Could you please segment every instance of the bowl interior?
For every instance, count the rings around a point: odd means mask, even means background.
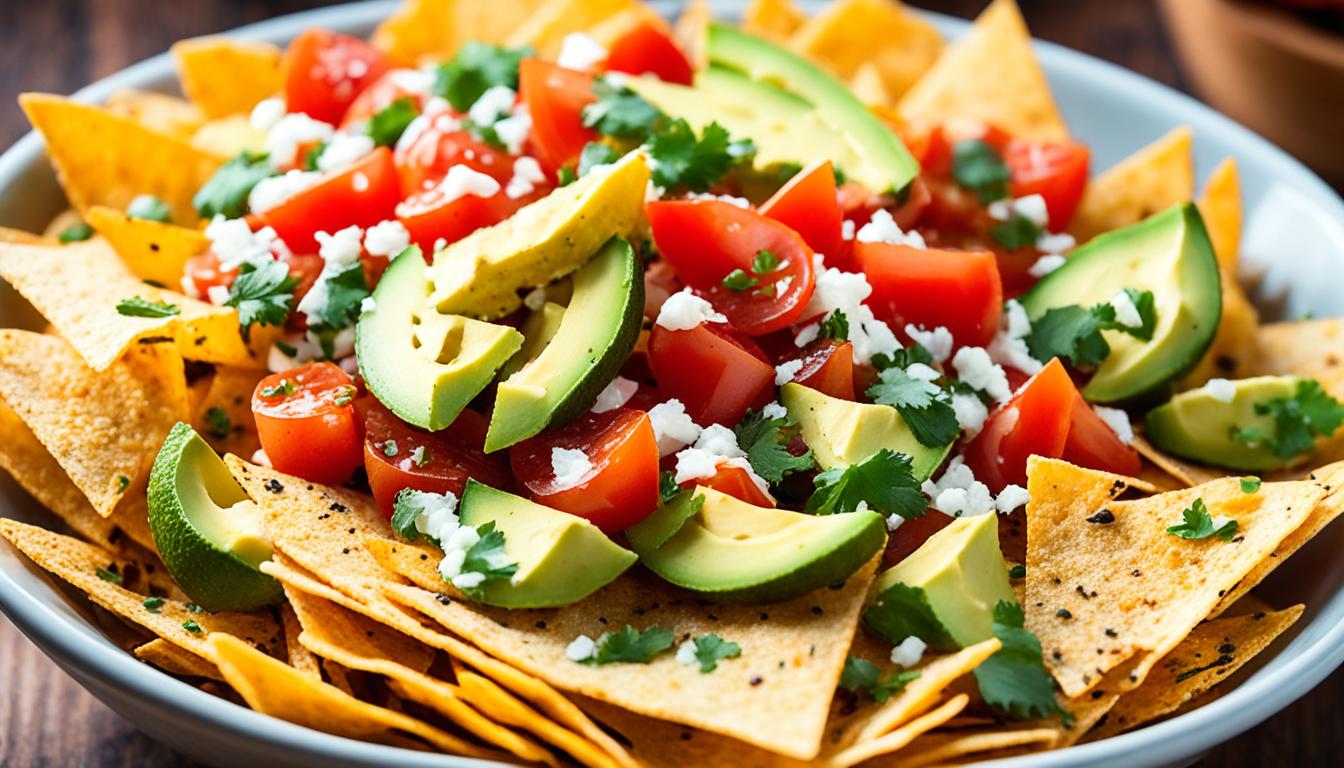
[[[1092,148],[1095,168],[1104,169],[1180,124],[1194,127],[1197,176],[1202,179],[1224,156],[1238,158],[1247,213],[1243,250],[1244,271],[1256,278],[1255,298],[1270,318],[1344,315],[1344,295],[1330,277],[1344,272],[1344,201],[1300,164],[1259,137],[1187,97],[1121,69],[1052,44],[1040,43],[1037,51],[1073,133]],[[72,600],[7,547],[0,547],[0,607],[69,671],[150,732],[207,761],[232,764],[211,747],[248,743],[244,753],[280,764],[299,764],[324,755],[352,765],[481,765],[476,761],[430,756],[329,737],[245,711],[143,667],[104,637],[79,601]],[[1344,546],[1344,527],[1334,525],[1278,570],[1260,590],[1273,605],[1306,602],[1307,613],[1283,648],[1221,700],[1185,716],[1109,741],[1031,758],[1031,765],[1158,765],[1179,762],[1250,727],[1306,691],[1344,658],[1344,560],[1333,555]],[[29,134],[0,159],[0,224],[39,232],[66,204],[36,137]],[[362,35],[391,10],[393,3],[379,2],[327,8],[241,28],[237,36],[282,43],[308,26],[322,26]],[[160,55],[79,92],[81,98],[97,101],[122,86],[176,93],[172,63]],[[5,476],[0,482],[0,512],[9,517],[52,526],[54,519]],[[41,320],[8,287],[0,283],[0,325],[37,328]],[[949,37],[961,32],[966,22],[930,14],[929,18]],[[713,3],[721,18],[733,16],[737,3]],[[654,3],[670,13],[680,4]]]

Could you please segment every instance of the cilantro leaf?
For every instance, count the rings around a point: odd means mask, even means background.
[[[84,241],[90,239],[94,234],[93,228],[85,222],[79,221],[65,228],[59,233],[58,238],[60,243],[65,244]]]
[[[1043,233],[1043,229],[1030,219],[1014,211],[1007,220],[999,223],[991,229],[990,235],[997,243],[1007,249],[1013,250],[1033,246]]]
[[[505,551],[505,536],[502,531],[496,530],[493,520],[477,528],[480,539],[468,549],[461,569],[463,574],[470,573],[480,573],[484,578],[480,585],[464,591],[470,594],[478,590],[486,584],[493,582],[509,580],[518,570],[518,563],[510,558]]]
[[[1157,318],[1154,293],[1148,290],[1141,291],[1131,288],[1124,288],[1123,291],[1134,305],[1142,321],[1139,326],[1126,326],[1117,324],[1117,330],[1121,330],[1143,341],[1151,341],[1156,327]]]
[[[620,159],[620,154],[615,148],[600,142],[588,142],[581,151],[578,164],[578,176],[581,177],[590,172],[593,167],[613,163]]]
[[[779,266],[779,260],[777,256],[770,251],[762,249],[753,258],[751,268],[753,273],[760,275],[765,275],[774,272]]]
[[[1258,477],[1244,477],[1240,479],[1240,487],[1243,493],[1248,494],[1254,494],[1259,490],[1262,484],[1262,480]]]
[[[123,316],[154,318],[172,317],[180,313],[180,307],[165,301],[161,302],[154,302],[137,296],[120,300],[116,306],[116,311]]]
[[[225,305],[234,307],[238,310],[239,320],[245,335],[252,324],[279,325],[284,323],[292,307],[294,297],[293,291],[298,282],[296,278],[290,276],[288,267],[280,261],[268,260],[260,264],[244,263],[240,268],[239,275],[231,287]]]
[[[711,633],[694,638],[695,658],[699,665],[700,673],[706,673],[713,672],[717,667],[720,660],[738,657],[741,652],[740,646],[733,642],[725,641],[717,635]]]
[[[942,391],[936,384],[909,376],[902,368],[893,365],[879,372],[879,381],[868,388],[867,394],[874,402],[895,407],[919,442],[927,447],[939,447],[950,444],[960,435],[961,429],[953,407],[941,397]]]
[[[905,688],[908,683],[920,677],[920,672],[913,670],[897,670],[884,679],[880,679],[880,672],[876,665],[864,659],[851,656],[845,662],[840,682],[840,687],[853,692],[868,692],[880,704]]]
[[[977,193],[983,203],[990,203],[1008,196],[1011,172],[995,147],[980,139],[967,139],[956,142],[953,146],[953,176],[958,184]]]
[[[264,387],[260,390],[260,395],[264,398],[273,398],[293,394],[296,390],[294,385],[289,379],[281,379],[280,383],[272,386]]]
[[[116,585],[120,585],[124,582],[120,573],[119,573],[115,564],[111,564],[108,568],[95,568],[95,574],[102,580]]]
[[[581,663],[596,665],[622,662],[629,663],[647,663],[671,648],[675,637],[672,631],[652,625],[642,632],[627,624],[619,631],[612,633],[605,633],[598,638],[596,653]]]
[[[897,582],[879,594],[873,604],[863,613],[863,622],[868,629],[895,644],[901,643],[909,636],[919,637],[931,648],[941,651],[956,650],[959,646],[935,614],[924,589]]]
[[[142,607],[147,611],[151,613],[158,613],[165,603],[164,598],[156,596],[149,596],[142,603]]]
[[[394,498],[394,507],[391,523],[394,530],[409,541],[415,541],[421,538],[422,534],[416,526],[416,519],[424,510],[419,500],[419,492],[410,488],[405,488],[397,492]]]
[[[237,218],[246,214],[248,209],[247,203],[250,192],[257,183],[266,178],[277,175],[277,171],[270,166],[267,153],[255,153],[245,150],[220,167],[196,193],[192,201],[193,206],[202,218],[209,219],[219,214],[227,218]]]
[[[927,349],[917,342],[913,342],[910,346],[897,350],[891,355],[879,352],[872,355],[872,364],[880,372],[892,367],[904,369],[915,363],[930,365],[934,362],[932,356]]]
[[[231,420],[227,412],[223,408],[215,406],[208,409],[205,414],[205,419],[209,428],[209,433],[220,438],[228,437],[232,427]]]
[[[466,112],[490,87],[503,86],[517,90],[519,82],[519,64],[522,58],[533,55],[531,47],[509,48],[472,41],[462,45],[454,59],[439,66],[431,93],[445,99],[459,112]]]
[[[659,476],[659,481],[660,499],[661,503],[666,504],[679,494],[683,490],[675,481],[675,472],[671,470],[663,470]]]
[[[1041,646],[1038,638],[1024,627],[1024,613],[1019,605],[1001,600],[993,610],[992,630],[1003,646],[975,669],[974,673],[982,696],[989,705],[1017,719],[1039,718],[1058,713],[1067,726],[1073,718],[1058,705],[1055,695],[1053,678],[1044,666]]]
[[[751,412],[734,429],[738,444],[747,454],[747,458],[754,471],[769,483],[779,483],[788,474],[813,468],[816,464],[810,450],[797,457],[788,451],[788,445],[795,432],[796,424],[787,418],[767,419],[763,413]]]
[[[1344,406],[1325,391],[1316,379],[1303,379],[1298,382],[1292,398],[1276,398],[1264,403],[1256,403],[1254,409],[1257,414],[1273,416],[1275,425],[1274,434],[1268,438],[1268,445],[1276,456],[1285,459],[1311,451],[1316,437],[1324,437],[1333,434],[1344,420]],[[1241,431],[1249,432],[1255,428],[1245,428]],[[1257,438],[1264,439],[1257,429]]]
[[[324,281],[326,293],[326,301],[318,312],[322,325],[331,328],[343,328],[353,323],[358,316],[361,303],[369,294],[362,264],[356,260],[339,272],[327,276]]]
[[[318,171],[320,159],[330,144],[324,141],[320,141],[312,145],[304,154],[302,164],[305,171]]]
[[[759,279],[752,277],[742,269],[738,268],[733,270],[724,277],[721,282],[724,287],[735,292],[740,293],[759,285]]]
[[[1075,367],[1099,365],[1110,354],[1111,348],[1101,332],[1105,330],[1119,331],[1144,341],[1151,340],[1157,321],[1154,296],[1151,292],[1125,288],[1124,292],[1135,306],[1141,321],[1139,326],[1128,326],[1117,321],[1115,307],[1108,303],[1101,303],[1089,308],[1073,305],[1051,308],[1033,322],[1031,331],[1025,339],[1031,356],[1043,361],[1056,357],[1068,359]]]
[[[888,449],[882,449],[861,462],[843,467],[833,467],[818,474],[814,479],[814,492],[805,506],[806,513],[821,515],[850,513],[865,507],[887,517],[894,513],[906,519],[921,517],[926,509],[926,502],[912,473],[910,457]]]
[[[187,619],[182,624],[183,629],[194,634],[199,634],[203,632],[202,628],[195,620]]]
[[[603,135],[618,139],[642,141],[658,126],[666,121],[666,115],[627,86],[618,86],[599,78],[594,83],[592,89],[596,100],[583,108],[582,113],[583,124]]]
[[[820,323],[818,331],[818,338],[839,341],[846,341],[849,336],[849,322],[843,311],[837,309],[832,312]]]
[[[1229,541],[1235,536],[1238,526],[1237,521],[1230,520],[1221,525],[1216,525],[1202,498],[1197,498],[1190,507],[1182,511],[1183,523],[1166,528],[1167,533],[1186,539],[1199,540],[1215,536],[1224,541]]]
[[[654,183],[665,188],[682,186],[696,192],[704,192],[724,177],[734,165],[752,156],[755,150],[750,140],[732,141],[727,131],[716,123],[709,123],[698,139],[689,124],[683,119],[676,119],[653,133],[647,144],[652,166],[651,170]]]
[[[420,111],[416,101],[410,97],[404,97],[396,100],[373,115],[366,127],[366,132],[373,140],[376,146],[393,146],[413,120],[419,115]]]
[[[126,213],[129,217],[166,223],[171,223],[171,213],[166,203],[156,196],[142,194],[133,198],[127,208]]]

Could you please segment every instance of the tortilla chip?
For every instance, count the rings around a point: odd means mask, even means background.
[[[48,224],[41,236],[41,240],[50,243],[58,243],[59,234],[71,226],[84,223],[80,213],[72,208],[68,208],[55,216]],[[21,239],[10,240],[6,238],[6,242],[28,242]]]
[[[1207,180],[1202,194],[1197,202],[1220,265],[1230,274],[1237,275],[1240,242],[1243,219],[1238,168],[1235,157],[1227,157],[1219,164]]]
[[[683,8],[674,25],[674,33],[683,50],[687,55],[695,72],[709,67],[708,35],[710,26],[714,21],[713,10],[706,0],[691,0]]]
[[[747,33],[779,43],[786,42],[807,20],[806,14],[797,7],[793,0],[750,0],[742,13],[742,28]]]
[[[321,665],[316,655],[298,640],[303,630],[293,606],[294,596],[286,590],[287,603],[280,605],[280,612],[285,644],[287,660],[290,666],[311,679],[320,681],[322,677]]]
[[[885,108],[891,105],[893,100],[879,70],[871,63],[863,63],[855,72],[849,80],[849,87],[856,97],[863,103],[871,108]]]
[[[232,40],[224,37],[211,36],[181,40],[171,47],[183,91],[207,118],[213,119],[239,113],[249,113],[257,103],[282,91],[281,50],[272,44],[261,42]]]
[[[37,565],[85,593],[89,600],[121,618],[138,625],[161,638],[212,663],[219,663],[207,639],[213,634],[227,634],[274,654],[280,652],[280,629],[268,613],[211,613],[188,608],[188,603],[166,598],[156,611],[144,608],[145,595],[133,592],[99,575],[100,570],[123,574],[134,564],[118,560],[101,548],[38,527],[0,518],[0,534]],[[187,630],[188,625],[198,627],[198,631]]]
[[[502,42],[544,4],[542,0],[407,0],[377,27],[371,39],[371,43],[402,65],[415,65],[427,60],[440,60],[452,57],[463,42],[474,41],[493,43]]]
[[[1344,318],[1332,317],[1292,322],[1267,323],[1257,328],[1256,343],[1244,363],[1245,370],[1239,375],[1246,376],[1292,374],[1306,377],[1331,378],[1344,371]]]
[[[225,679],[242,697],[253,710],[326,733],[367,741],[386,742],[391,734],[413,735],[437,748],[453,754],[490,759],[507,758],[412,717],[358,700],[330,685],[312,679],[291,667],[258,651],[233,636],[221,634],[211,637],[209,644]]]
[[[926,766],[959,763],[961,758],[1015,747],[1034,746],[1042,749],[1047,748],[1055,739],[1056,732],[1049,728],[1024,728],[1012,723],[994,727],[978,727],[950,730],[941,730],[923,735],[911,743],[910,747],[893,756],[892,760],[880,763],[885,768],[922,768]]]
[[[1098,685],[1103,675],[1133,657],[1147,653],[1131,679],[1142,680],[1150,666],[1171,650],[1213,610],[1218,601],[1302,524],[1327,492],[1311,482],[1264,483],[1254,495],[1242,492],[1238,478],[1225,478],[1193,488],[1130,501],[1107,500],[1113,476],[1076,467],[1065,462],[1032,457],[1028,469],[1028,548],[1025,609],[1026,627],[1040,637],[1046,664],[1067,696],[1078,697]],[[1239,522],[1235,540],[1188,540],[1165,532],[1197,498],[1203,500],[1212,516],[1225,515]],[[1104,509],[1113,522],[1087,522]]]
[[[897,112],[904,121],[928,120],[937,122],[955,118],[977,119],[998,126],[1019,138],[1042,141],[1066,141],[1069,135],[1032,48],[1031,37],[1014,0],[995,0],[980,15],[965,35],[948,45],[931,68],[919,78],[899,102]]]
[[[265,370],[220,366],[205,380],[206,388],[202,397],[193,406],[192,424],[220,455],[230,453],[251,458],[261,447],[254,415],[251,409],[251,397],[258,383],[266,374]]]
[[[35,128],[42,134],[66,194],[75,208],[86,213],[93,205],[104,205],[123,211],[135,196],[150,193],[167,204],[176,222],[192,226],[199,220],[190,200],[219,167],[224,159],[200,151],[185,141],[154,130],[102,108],[47,94],[27,93],[20,96],[20,104]]]
[[[138,91],[131,89],[120,89],[109,97],[105,106],[111,113],[134,120],[149,129],[181,139],[189,138],[204,122],[205,117],[197,106],[177,97],[158,93]]]
[[[1008,514],[1000,516],[998,525],[1000,545],[1005,558],[1013,564],[1025,563],[1028,547],[1026,510],[1020,509]],[[1105,489],[1105,498],[1098,496],[1098,503],[1109,498],[1115,498],[1128,491],[1132,490],[1147,494],[1158,492],[1163,487],[1145,478],[1128,477],[1121,475],[1110,475],[1111,485]],[[1178,483],[1173,484],[1168,480],[1167,490],[1187,486]],[[1021,582],[1014,582],[1014,588],[1021,586]],[[1022,595],[1018,594],[1018,603],[1022,602]]]
[[[60,337],[4,328],[0,332],[0,394],[102,516],[109,516],[125,494],[145,475],[172,425],[185,416],[186,399],[181,362],[174,350],[153,345],[136,347],[126,358],[103,372],[93,372]]]
[[[1179,127],[1089,181],[1070,227],[1070,232],[1082,243],[1101,233],[1131,225],[1173,205],[1190,201],[1193,195],[1194,177],[1192,150],[1192,131],[1187,127]]]
[[[96,371],[106,369],[138,341],[174,341],[185,359],[249,367],[262,367],[264,359],[261,353],[279,331],[273,327],[253,327],[251,348],[242,339],[236,310],[190,299],[178,293],[145,284],[126,267],[106,240],[98,238],[65,246],[0,244],[0,277],[7,281],[70,342]],[[117,303],[138,296],[148,301],[169,303],[179,308],[179,315],[148,318],[120,314]]]
[[[943,39],[935,27],[894,0],[841,0],[828,6],[801,26],[788,42],[792,49],[822,64],[844,80],[852,79],[864,66],[876,73],[886,95],[886,100],[865,102],[885,104],[902,97],[934,64],[943,48]]]
[[[153,281],[164,287],[175,288],[180,285],[186,261],[209,248],[209,241],[200,230],[147,219],[134,218],[120,211],[96,205],[88,211],[88,223],[105,238],[132,273],[143,280]]]
[[[1169,456],[1155,447],[1140,435],[1136,435],[1130,444],[1141,456],[1151,462],[1184,487],[1191,487],[1212,481],[1228,475],[1228,471],[1194,464]]]
[[[248,116],[239,114],[220,118],[206,122],[189,138],[192,146],[209,153],[225,157],[234,157],[245,151],[260,153],[265,151],[266,133],[253,127]]]
[[[170,674],[189,677],[201,677],[220,681],[224,680],[216,666],[203,658],[163,639],[156,639],[137,647],[132,651],[136,657]]]
[[[588,29],[586,33],[602,46],[609,48],[621,38],[642,24],[649,24],[667,34],[672,35],[671,26],[658,11],[648,4],[641,3],[608,17]]]
[[[661,580],[642,572],[629,572],[585,600],[556,610],[506,611],[449,599],[446,605],[434,596],[445,591],[440,582],[436,591],[388,585],[389,596],[439,621],[443,626],[506,661],[559,687],[622,706],[638,713],[720,733],[799,759],[811,759],[820,749],[830,698],[838,681],[877,560],[873,561],[837,589],[819,590],[791,601],[767,606],[717,606],[689,600]],[[696,668],[679,664],[668,653],[644,665],[588,666],[567,661],[564,648],[579,634],[594,636],[629,624],[641,630],[656,624],[672,630],[683,639],[713,632],[742,647],[742,657],[723,663],[715,674],[700,674]],[[417,556],[405,560],[385,559],[402,576],[424,583],[435,562]],[[389,546],[400,551],[400,542]]]
[[[1196,627],[1186,639],[1157,665],[1142,685],[1121,697],[1103,722],[1087,734],[1089,741],[1104,739],[1132,729],[1172,712],[1229,677],[1296,622],[1303,612],[1304,606],[1298,605],[1275,613],[1258,613],[1206,622]]]
[[[504,44],[515,47],[530,44],[542,58],[553,60],[558,54],[564,37],[572,33],[586,31],[600,22],[617,14],[637,7],[637,0],[552,0],[538,6],[531,14],[508,33]]]
[[[0,243],[38,244],[44,242],[44,238],[40,235],[31,233],[21,230],[8,227],[0,227]]]

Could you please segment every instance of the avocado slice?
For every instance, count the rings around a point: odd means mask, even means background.
[[[649,169],[642,152],[630,152],[602,173],[591,173],[527,206],[499,224],[478,230],[436,253],[430,270],[435,289],[429,301],[443,313],[493,319],[514,311],[521,305],[519,290],[549,283],[578,269],[610,238],[632,234],[642,221]]]
[[[498,369],[521,347],[524,338],[517,330],[456,315],[442,315],[426,303],[429,288],[425,264],[419,248],[412,245],[390,264],[373,293],[374,309],[363,313],[356,324],[356,358],[368,389],[397,416],[411,424],[430,430],[440,430],[451,424],[466,405],[490,383]]]
[[[573,278],[573,295],[552,338],[533,359],[500,384],[485,442],[486,452],[503,449],[535,435],[549,426],[568,423],[592,406],[597,396],[611,380],[634,348],[642,323],[644,299],[643,266],[627,241],[614,237]]]
[[[468,480],[458,508],[461,523],[477,527],[493,522],[497,531],[504,533],[504,552],[519,565],[511,581],[487,582],[472,599],[485,604],[512,609],[556,607],[575,603],[614,580],[637,560],[636,555],[616,544],[587,520],[493,488],[473,480]]]
[[[823,469],[860,463],[881,449],[888,449],[910,456],[915,481],[927,480],[942,463],[950,451],[952,445],[930,448],[919,443],[898,411],[889,405],[859,403],[832,397],[808,387],[790,381],[781,388],[780,402],[799,425],[803,440],[811,450],[819,466]]]
[[[499,375],[500,380],[506,380],[540,354],[550,342],[558,331],[564,316],[565,306],[547,300],[540,309],[531,311],[520,327],[524,339],[521,347],[500,370]]]
[[[872,511],[820,516],[751,505],[710,488],[696,487],[693,492],[681,494],[677,499],[659,508],[651,517],[626,531],[627,540],[645,565],[664,580],[720,603],[770,602],[786,600],[843,580],[857,570],[885,545],[886,533],[883,517]]]
[[[273,551],[265,533],[261,512],[234,480],[223,461],[190,425],[180,422],[171,429],[151,468],[148,491],[148,520],[158,552],[173,578],[192,600],[210,612],[249,610],[281,601],[283,593],[280,583],[259,570],[260,564],[270,559]]]
[[[1098,236],[1070,254],[1065,264],[1039,281],[1019,300],[1033,322],[1050,309],[1074,304],[1086,307],[1107,302],[1122,288],[1152,291],[1158,320],[1152,339],[1147,342],[1113,330],[1103,333],[1112,350],[1081,392],[1088,401],[1105,403],[1140,400],[1161,396],[1172,383],[1197,364],[1214,338],[1220,320],[1222,299],[1218,266],[1205,226],[1195,204],[1187,203],[1171,207],[1136,224]]]
[[[956,645],[965,647],[993,637],[992,624],[993,610],[999,601],[1016,602],[999,545],[997,515],[991,512],[983,515],[959,518],[932,536],[914,552],[878,577],[872,592],[880,603],[885,592],[898,584],[922,590],[933,613]],[[903,638],[889,638],[894,643],[902,642]]]
[[[698,133],[715,121],[735,137],[751,137],[756,149],[752,166],[760,172],[782,165],[804,165],[814,157],[824,157],[848,177],[880,189],[889,183],[889,179],[867,163],[845,134],[826,121],[809,103],[769,83],[754,80],[738,72],[721,67],[711,66],[697,74],[693,87],[664,82],[652,76],[630,78],[627,83],[639,95],[665,113],[686,119]]]
[[[845,84],[796,53],[728,25],[710,24],[708,31],[708,53],[710,63],[741,72],[752,79],[782,88],[809,103],[822,120],[844,136],[861,161],[851,177],[874,192],[901,191],[919,173],[919,166],[894,131],[862,103]],[[809,148],[807,157],[815,157],[816,148]]]
[[[1149,411],[1145,418],[1145,434],[1154,446],[1170,454],[1202,463],[1249,471],[1273,470],[1292,462],[1277,456],[1264,440],[1252,446],[1234,439],[1233,434],[1242,429],[1256,429],[1266,436],[1274,436],[1276,428],[1274,416],[1267,414],[1256,414],[1255,405],[1281,398],[1293,398],[1302,379],[1294,376],[1264,376],[1233,381],[1234,393],[1230,403],[1214,397],[1208,385],[1175,395],[1170,401]]]

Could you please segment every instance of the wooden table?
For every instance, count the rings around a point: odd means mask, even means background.
[[[4,0],[6,23],[0,26],[0,104],[11,105],[0,114],[0,146],[7,146],[29,128],[13,101],[19,92],[36,90],[65,93],[167,48],[176,39],[227,29],[264,18],[327,3],[306,0]],[[141,734],[74,683],[8,623],[0,619],[0,767],[64,766],[152,768],[192,763]],[[1137,0],[1083,0],[1070,3],[1020,0],[1035,35],[1105,58],[1177,88],[1185,87],[1153,5]],[[1337,672],[1310,694],[1249,733],[1212,751],[1201,766],[1296,766],[1337,764],[1344,749],[1344,672]],[[967,17],[984,5],[980,0],[916,1],[918,5]]]

